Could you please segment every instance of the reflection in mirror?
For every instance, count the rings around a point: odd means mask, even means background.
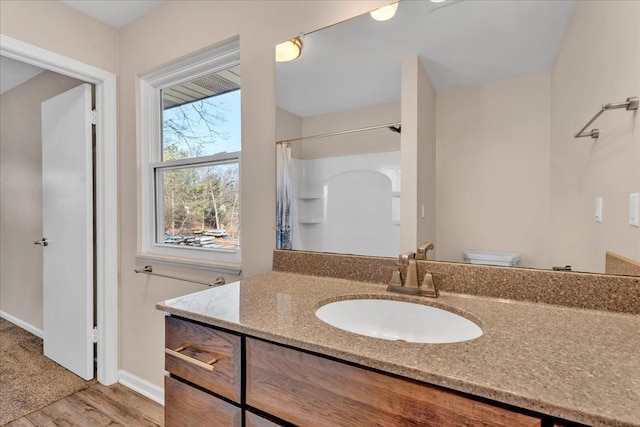
[[[364,128],[280,143],[277,148],[280,170],[290,170],[283,180],[290,179],[290,192],[292,196],[289,202],[290,223],[294,225],[286,235],[282,236],[280,248],[311,251],[394,257],[399,253],[400,198],[400,140],[398,123]]]
[[[629,218],[631,194],[640,192],[640,125],[635,112],[609,112],[598,119],[599,138],[574,139],[574,135],[603,104],[622,101],[640,93],[638,19],[640,2],[578,1],[477,1],[402,1],[392,19],[378,23],[367,14],[303,36],[303,53],[294,61],[276,64],[277,140],[292,142],[277,144],[279,151],[290,146],[290,174],[283,174],[282,162],[278,166],[280,195],[286,193],[281,183],[287,181],[291,204],[279,203],[279,213],[286,212],[287,222],[278,223],[278,248],[394,257],[427,241],[436,244],[428,259],[458,262],[475,262],[467,255],[478,251],[493,264],[509,265],[491,254],[505,255],[521,267],[570,269],[577,271],[640,275],[640,230]],[[402,122],[402,135],[385,128],[318,138],[309,137],[383,125]],[[595,198],[604,200],[601,223],[593,219]]]

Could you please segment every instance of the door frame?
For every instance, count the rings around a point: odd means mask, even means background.
[[[96,131],[96,205],[95,210],[96,232],[96,286],[98,339],[97,352],[97,379],[101,384],[110,385],[118,382],[118,210],[117,133],[116,74],[107,71],[22,41],[0,34],[0,55],[94,84],[96,89],[97,126]]]

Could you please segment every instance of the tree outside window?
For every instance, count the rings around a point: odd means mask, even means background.
[[[238,70],[228,69],[221,72],[162,90],[163,107],[162,114],[162,161],[155,167],[157,192],[157,243],[172,245],[236,251],[239,247],[239,184],[240,124],[240,95]]]

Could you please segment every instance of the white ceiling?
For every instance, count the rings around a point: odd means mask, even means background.
[[[400,100],[401,59],[413,55],[419,55],[436,91],[480,84],[550,69],[574,6],[574,0],[518,0],[498,1],[474,0],[434,3],[424,0],[405,0],[400,3],[395,17],[388,21],[380,22],[374,20],[367,14],[343,23],[306,35],[303,39],[303,54],[295,61],[277,64],[277,106],[303,117]]]
[[[115,28],[120,28],[137,19],[164,3],[167,0],[63,0],[64,3]]]
[[[0,56],[0,94],[3,94],[8,91],[21,84],[44,71],[43,69],[27,64],[2,56]]]

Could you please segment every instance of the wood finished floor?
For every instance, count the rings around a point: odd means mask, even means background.
[[[118,426],[127,427],[162,427],[164,423],[162,406],[118,384],[107,387],[100,384],[96,384],[60,400],[46,407],[31,413],[8,424],[4,427],[98,427],[107,426],[114,427]]]

